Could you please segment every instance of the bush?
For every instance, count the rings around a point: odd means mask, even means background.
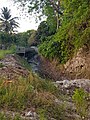
[[[88,101],[87,103],[88,94],[82,89],[76,89],[74,92],[73,96],[72,97],[73,101],[74,101],[76,106],[77,112],[81,117],[81,118],[85,117],[83,118],[87,117],[88,107]]]

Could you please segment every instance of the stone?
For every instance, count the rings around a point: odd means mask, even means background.
[[[28,112],[26,112],[25,116],[28,117],[32,117],[33,115],[34,114],[30,111]]]

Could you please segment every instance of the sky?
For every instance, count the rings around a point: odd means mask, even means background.
[[[26,15],[26,16],[21,12],[22,10],[21,11],[19,7],[19,10],[16,4],[15,6],[11,0],[0,0],[0,9],[4,7],[9,7],[7,8],[11,9],[11,13],[12,17],[19,17],[18,23],[19,21],[20,26],[17,30],[19,31],[17,32],[23,32],[31,29],[35,29],[36,30],[37,29],[39,24],[40,24],[40,22],[39,20],[37,24],[35,20],[35,15],[34,17],[29,15],[27,12]],[[0,12],[1,14],[1,9]],[[26,17],[27,16],[28,16],[30,17]]]

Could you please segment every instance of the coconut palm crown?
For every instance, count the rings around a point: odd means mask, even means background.
[[[0,31],[1,31],[11,34],[9,33],[15,32],[15,30],[18,26],[19,28],[19,23],[15,21],[17,20],[15,19],[18,19],[18,17],[13,17],[12,19],[11,14],[11,10],[6,7],[3,7],[1,10],[0,24]]]

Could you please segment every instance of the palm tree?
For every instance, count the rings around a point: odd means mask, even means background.
[[[19,23],[15,21],[17,20],[15,19],[18,19],[18,17],[11,18],[11,10],[6,7],[3,7],[1,10],[0,24],[0,29],[1,31],[11,34],[9,33],[15,32],[15,30],[14,32],[15,28],[19,27]]]

